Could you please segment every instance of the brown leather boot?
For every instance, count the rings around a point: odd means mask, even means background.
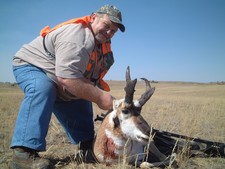
[[[79,150],[77,154],[75,156],[75,160],[77,164],[86,163],[98,163],[98,162],[93,153],[93,151],[89,150]]]
[[[97,163],[97,160],[94,155],[93,150],[93,140],[89,140],[87,141],[81,142],[78,147],[78,151],[76,155],[75,153],[75,160],[78,164],[83,163]]]
[[[12,160],[12,161],[9,167],[12,169],[49,169],[51,168],[51,164],[49,160],[48,159],[44,159],[39,156],[37,152],[37,151],[23,147],[19,147],[21,148],[14,148],[14,154]]]

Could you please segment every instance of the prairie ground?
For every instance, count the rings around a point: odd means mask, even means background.
[[[196,137],[212,141],[215,141],[225,143],[225,85],[173,82],[158,82],[151,85],[157,89],[151,99],[145,104],[142,110],[142,115],[151,126],[157,129],[167,131],[192,137]],[[23,94],[17,86],[1,85],[0,88],[0,169],[8,169],[7,163],[11,160],[12,152],[9,148],[15,122],[23,96]],[[68,139],[63,130],[54,116],[52,117],[47,138],[47,151],[40,154],[43,156],[51,159],[54,164],[54,168],[70,169],[71,168],[98,168],[102,169],[111,168],[135,168],[124,164],[118,164],[111,166],[106,166],[103,164],[94,164],[96,165],[85,164],[77,165],[73,158],[76,146],[71,144]],[[225,159],[220,157],[208,158],[183,158],[178,159],[178,168],[225,168]],[[121,81],[109,81],[112,95],[119,99],[124,97],[124,90],[125,82]],[[145,89],[145,83],[138,81],[135,94],[135,98],[139,98]],[[94,105],[94,109],[95,115],[104,112]],[[97,130],[101,122],[96,122],[95,129]]]

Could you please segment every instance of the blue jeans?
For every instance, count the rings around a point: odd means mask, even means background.
[[[70,140],[73,144],[77,144],[80,142],[90,140],[94,138],[94,129],[93,114],[92,103],[88,101],[82,99],[67,101],[60,100],[57,96],[57,87],[55,83],[47,76],[43,70],[32,65],[29,64],[21,66],[14,66],[13,71],[15,78],[18,84],[24,93],[24,97],[17,119],[15,126],[14,133],[12,139],[11,147],[22,146],[26,147],[40,151],[44,151],[46,148],[46,140],[45,140],[49,126],[50,119],[53,112],[63,127]]]

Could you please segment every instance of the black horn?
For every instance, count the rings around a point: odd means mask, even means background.
[[[131,106],[133,103],[133,96],[135,91],[135,87],[137,80],[138,79],[131,80],[130,73],[130,69],[128,65],[126,72],[126,85],[124,89],[126,94],[125,97],[125,103],[129,105],[127,106]]]
[[[150,98],[153,94],[155,90],[154,86],[152,89],[150,83],[147,79],[143,78],[140,78],[145,81],[146,85],[146,89],[145,93],[141,95],[140,99],[138,100],[140,108],[141,107],[150,99]]]

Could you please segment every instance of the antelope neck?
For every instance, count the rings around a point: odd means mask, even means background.
[[[105,130],[106,138],[107,138],[105,144],[105,152],[109,152],[106,154],[111,154],[113,158],[114,157],[115,157],[119,155],[123,152],[124,146],[126,142],[127,141],[123,138],[121,138],[117,136],[113,135],[113,133],[107,130]]]

